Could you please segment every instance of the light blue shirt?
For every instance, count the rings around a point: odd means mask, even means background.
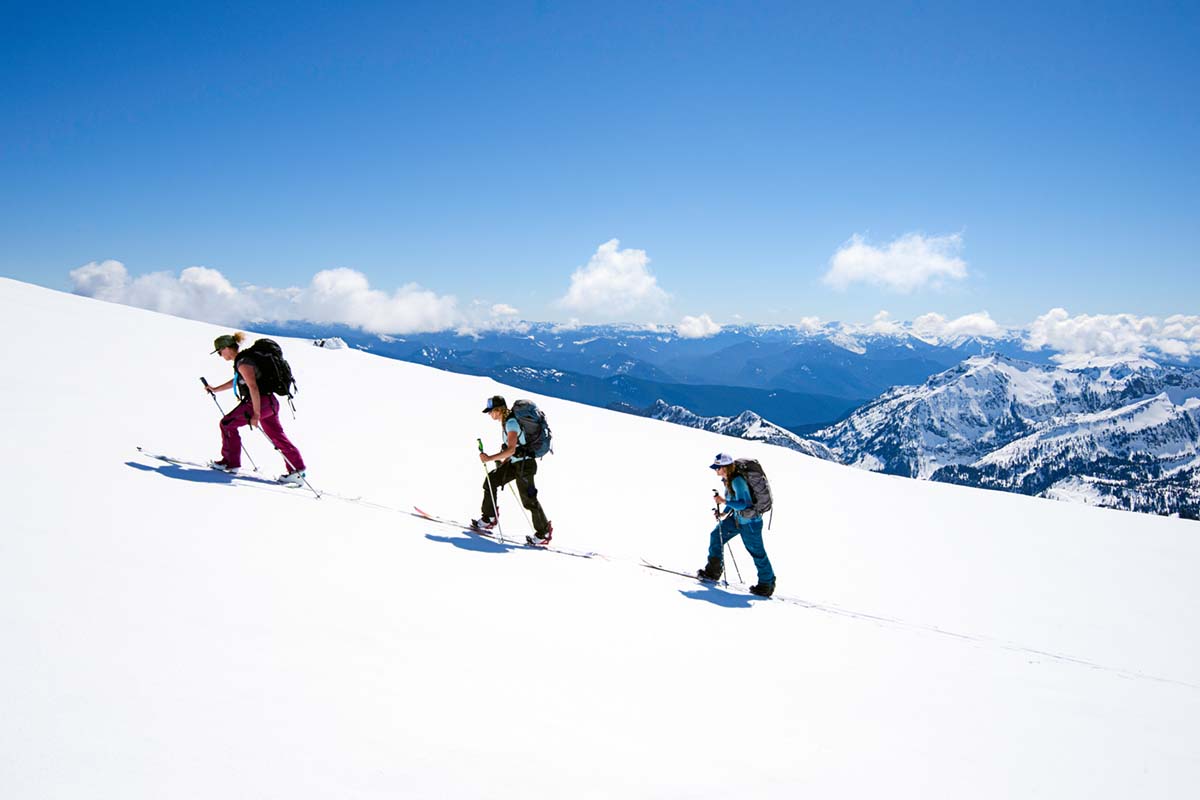
[[[503,449],[508,448],[508,441],[507,432],[516,432],[518,435],[517,441],[518,445],[526,445],[526,438],[522,428],[518,420],[514,417],[510,417],[505,423],[504,427],[506,435],[503,444]],[[517,462],[527,460],[526,458],[514,455],[509,460],[513,462]]]

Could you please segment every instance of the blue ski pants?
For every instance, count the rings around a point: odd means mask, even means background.
[[[759,583],[767,583],[775,581],[775,575],[764,547],[762,532],[762,519],[740,520],[735,513],[722,520],[720,524],[713,529],[710,535],[709,558],[723,558],[722,554],[725,543],[740,535],[745,548],[752,558],[757,571]]]

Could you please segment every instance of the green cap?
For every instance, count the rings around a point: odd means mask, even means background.
[[[214,354],[227,347],[232,347],[236,348],[239,346],[236,337],[233,335],[223,335],[218,337],[214,341],[214,350],[211,352]]]

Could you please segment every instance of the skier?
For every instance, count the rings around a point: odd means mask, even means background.
[[[479,453],[480,461],[485,465],[490,461],[503,462],[484,480],[480,519],[472,520],[472,526],[483,531],[491,530],[496,525],[498,512],[495,506],[494,497],[508,483],[514,481],[523,506],[530,512],[535,534],[527,539],[530,543],[538,545],[549,544],[552,536],[552,524],[547,518],[539,500],[534,478],[538,467],[536,458],[516,455],[519,447],[526,444],[526,436],[518,420],[511,414],[504,398],[498,395],[488,399],[483,412],[501,424],[504,432],[504,447],[495,454]]]
[[[238,332],[234,334],[218,336],[214,341],[214,353],[219,353],[225,360],[234,362],[234,378],[217,386],[206,385],[207,392],[214,393],[232,388],[241,402],[221,419],[220,426],[222,441],[222,458],[210,464],[215,469],[231,473],[240,468],[241,448],[239,428],[246,424],[261,429],[283,457],[288,471],[278,479],[280,483],[301,485],[306,469],[302,456],[283,431],[278,415],[279,404],[274,394],[260,391],[259,382],[260,374],[255,355],[250,353],[240,353],[241,342],[246,338],[244,333]]]
[[[751,556],[757,570],[758,582],[748,590],[753,594],[769,598],[775,590],[776,578],[764,547],[762,533],[762,516],[754,510],[754,504],[748,482],[738,471],[733,458],[726,453],[719,453],[710,466],[723,480],[725,487],[724,499],[714,493],[718,508],[714,511],[721,522],[711,531],[707,563],[705,567],[697,571],[697,577],[704,580],[717,581],[723,574],[723,549],[726,542],[740,535],[746,549]],[[719,510],[722,502],[725,506],[724,514]]]

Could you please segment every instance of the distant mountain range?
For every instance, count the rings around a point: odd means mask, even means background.
[[[615,325],[574,327],[522,323],[509,329],[470,333],[451,332],[393,337],[372,335],[344,327],[288,323],[263,332],[314,338],[339,337],[351,346],[391,357],[464,373],[485,375],[518,388],[748,439],[767,441],[817,457],[886,473],[1163,514],[1200,515],[1200,370],[1141,359],[1063,366],[1053,363],[1054,351],[1026,352],[1020,337],[929,340],[904,332],[880,335],[831,324],[817,329],[757,326],[727,327],[712,338],[684,338],[674,330]]]
[[[521,323],[510,328],[469,333],[451,332],[397,336],[372,335],[344,326],[320,326],[307,323],[286,323],[257,328],[268,333],[315,338],[338,336],[354,347],[394,358],[464,373],[485,375],[527,390],[599,406],[642,412],[661,400],[703,416],[737,416],[748,409],[791,431],[804,435],[832,423],[895,385],[914,384],[980,353],[1022,354],[1035,360],[1047,360],[1052,353],[1026,354],[1018,337],[991,339],[968,337],[944,341],[923,339],[907,333],[888,335],[856,331],[833,323],[813,330],[783,326],[729,326],[709,338],[685,338],[672,328],[652,329],[623,325],[600,325],[569,328],[545,323]]]

